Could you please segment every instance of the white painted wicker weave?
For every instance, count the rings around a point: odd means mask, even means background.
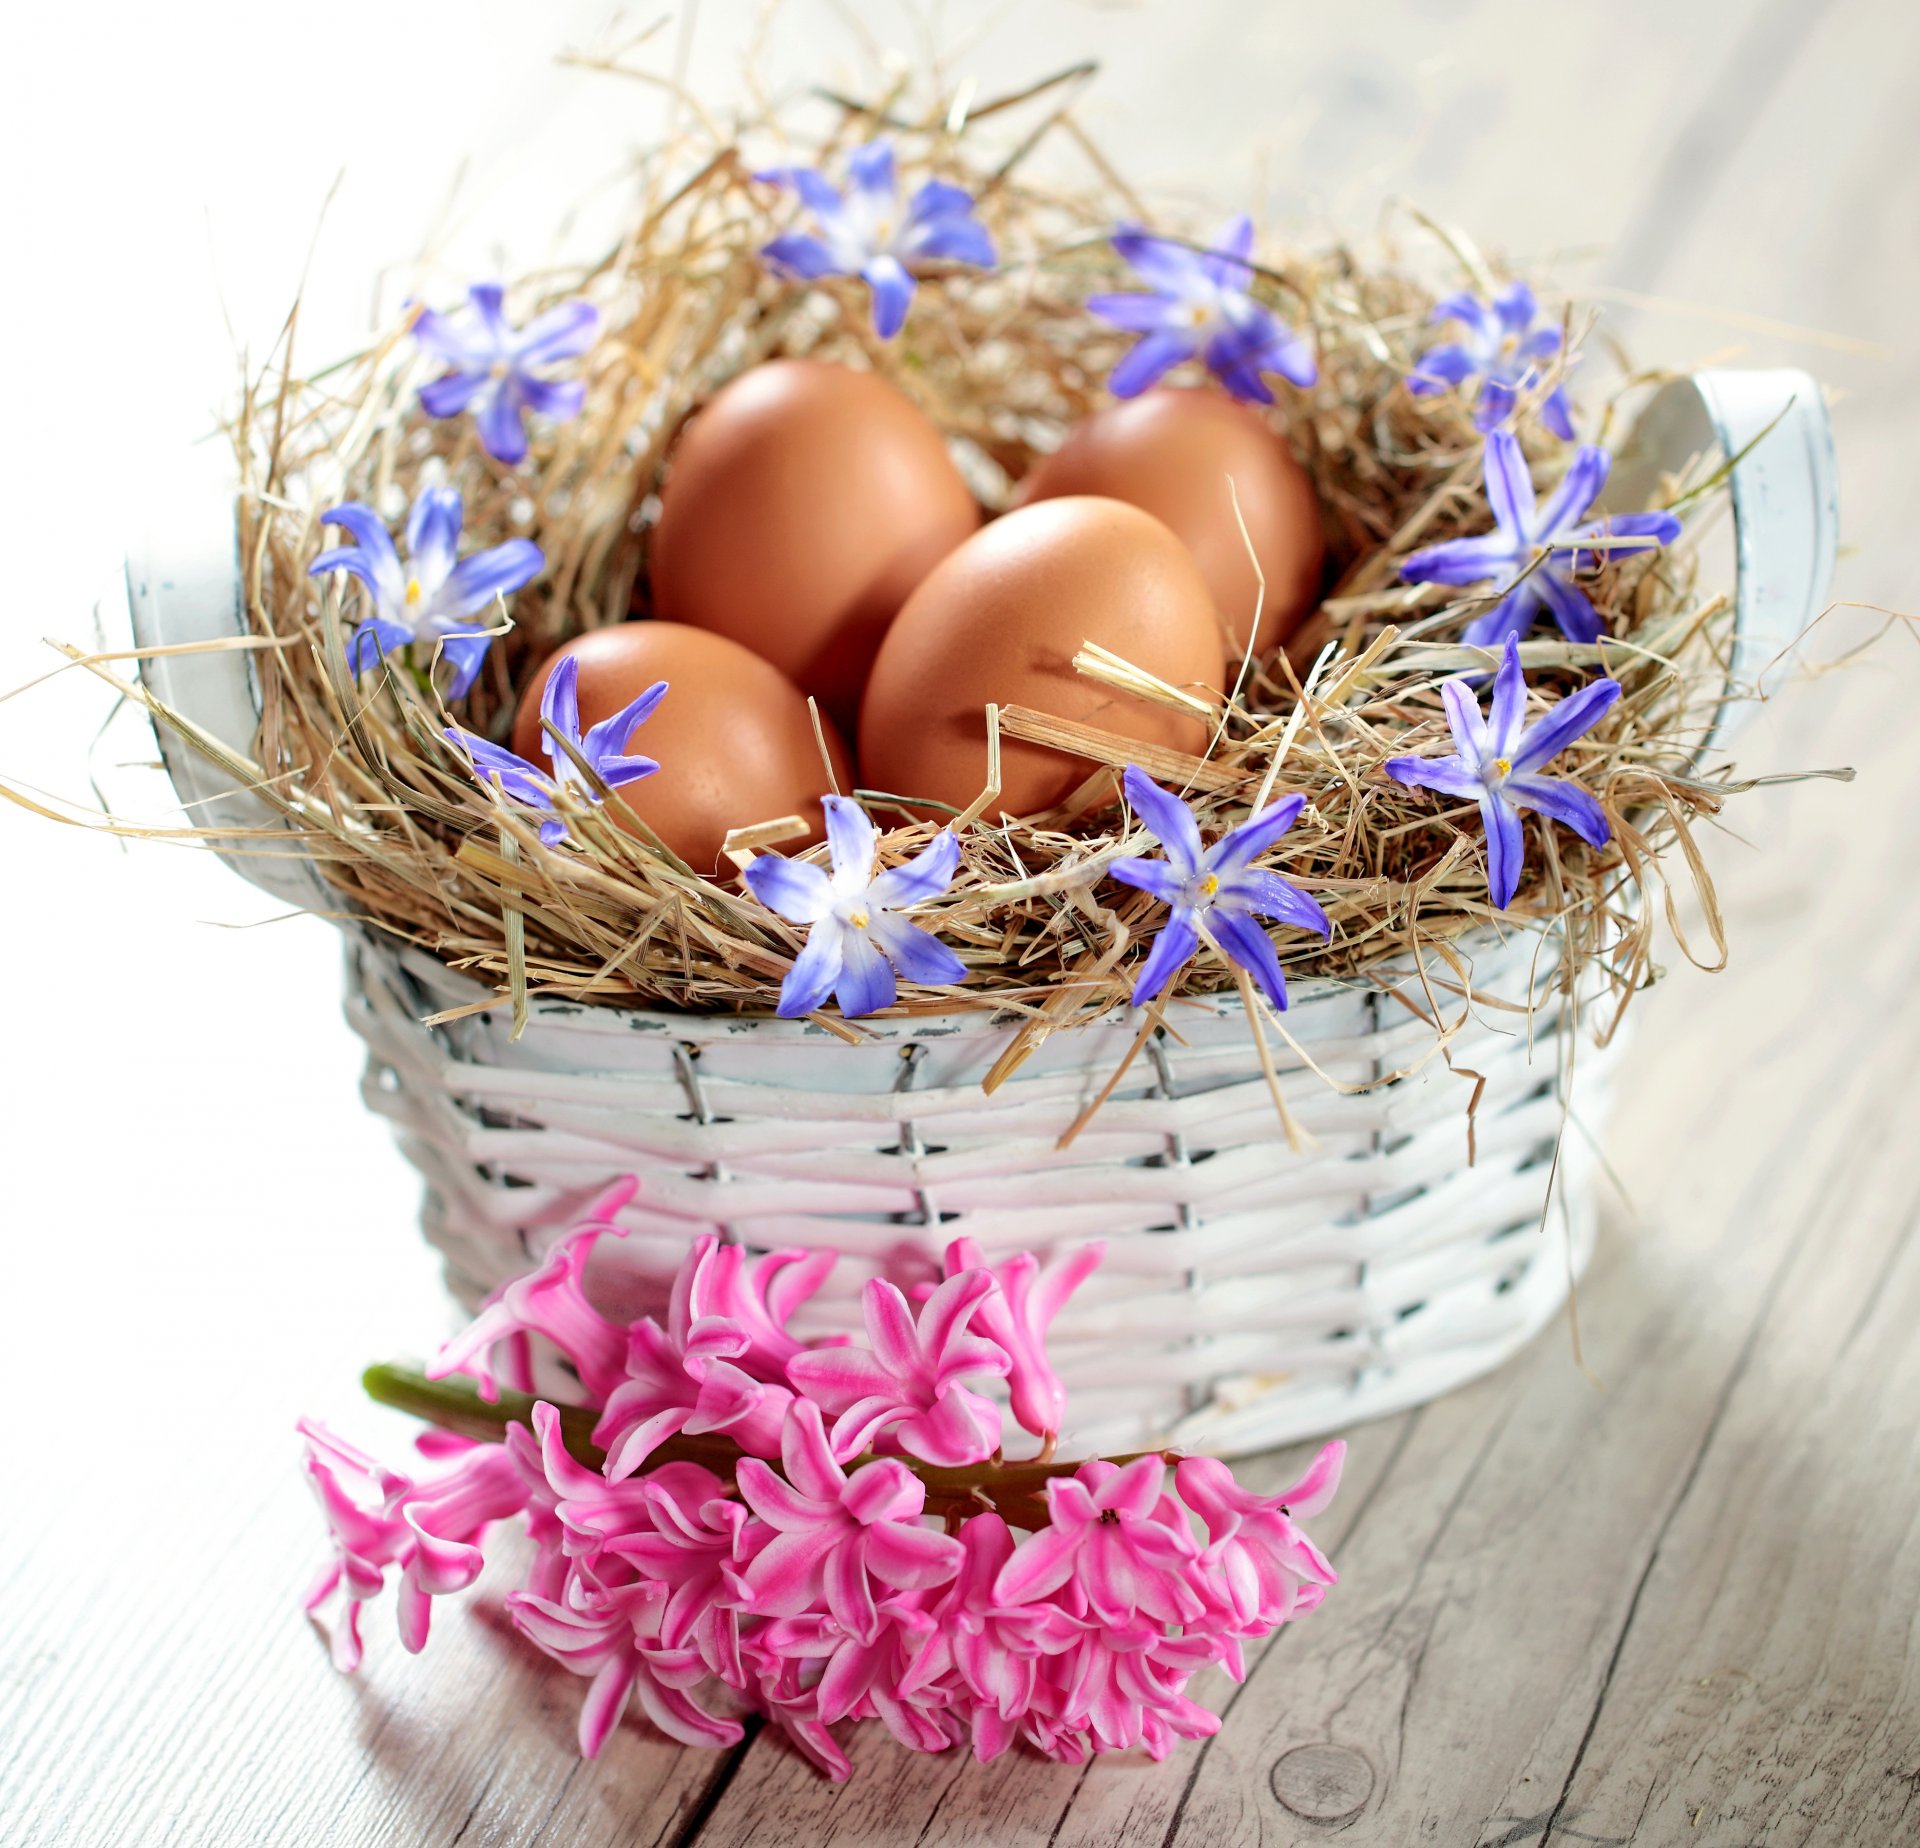
[[[1593,1155],[1615,1056],[1578,1040],[1555,993],[1552,944],[1525,930],[1467,938],[1474,1006],[1444,965],[1386,970],[1371,985],[1299,982],[1287,1029],[1329,1075],[1351,1084],[1420,1069],[1358,1095],[1333,1091],[1276,1042],[1283,1091],[1318,1146],[1296,1154],[1285,1145],[1238,998],[1180,1004],[1096,1118],[1066,1152],[1055,1144],[1119,1063],[1137,1028],[1125,1011],[1051,1037],[990,1097],[979,1082],[1018,1026],[979,1012],[879,1023],[859,1047],[804,1022],[712,1018],[535,1000],[517,1043],[502,1008],[424,1028],[422,1020],[486,997],[432,958],[347,927],[348,1017],[369,1048],[364,1093],[426,1180],[424,1225],[464,1306],[526,1267],[610,1177],[635,1171],[643,1182],[599,1286],[639,1301],[652,1296],[692,1239],[710,1228],[752,1246],[825,1245],[845,1254],[831,1284],[804,1314],[814,1330],[854,1325],[856,1292],[867,1276],[927,1277],[948,1239],[967,1232],[990,1252],[1105,1239],[1109,1256],[1056,1329],[1055,1352],[1072,1397],[1075,1445],[1109,1449],[1168,1439],[1232,1455],[1419,1403],[1491,1368],[1551,1318],[1593,1245]],[[1644,505],[1654,474],[1718,447],[1732,458],[1739,587],[1730,692],[1744,691],[1819,608],[1831,571],[1836,523],[1826,412],[1811,378],[1780,372],[1702,374],[1657,396],[1616,471],[1615,505]],[[230,546],[182,553],[178,530],[129,570],[141,646],[233,633],[242,626]],[[162,657],[146,664],[155,692],[217,736],[247,743],[259,709],[239,654]],[[179,793],[223,826],[268,826],[271,817],[172,737],[162,739]],[[338,899],[299,858],[248,854],[236,867],[295,903],[331,909]],[[1434,1006],[1460,1028],[1437,1055]],[[1466,1106],[1482,1078],[1470,1165]]]

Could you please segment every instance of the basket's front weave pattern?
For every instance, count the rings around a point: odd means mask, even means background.
[[[627,1171],[641,1177],[623,1241],[602,1241],[600,1286],[630,1307],[653,1302],[690,1240],[710,1229],[757,1249],[800,1244],[837,1249],[843,1260],[800,1326],[855,1329],[858,1286],[879,1271],[906,1285],[930,1277],[947,1241],[968,1233],[990,1254],[1105,1239],[1109,1255],[1057,1327],[1054,1354],[1073,1397],[1075,1446],[1113,1450],[1172,1440],[1232,1454],[1298,1438],[1417,1403],[1494,1366],[1554,1314],[1593,1243],[1592,1155],[1610,1062],[1564,1016],[1550,947],[1526,932],[1466,942],[1477,1000],[1439,1055],[1432,1007],[1450,1024],[1466,1005],[1440,985],[1444,965],[1373,987],[1300,983],[1287,1029],[1329,1077],[1354,1086],[1418,1065],[1417,1072],[1353,1095],[1334,1090],[1275,1039],[1282,1089],[1315,1147],[1288,1149],[1237,997],[1180,1005],[1067,1152],[1056,1143],[1113,1073],[1138,1028],[1126,1014],[1053,1035],[990,1097],[979,1084],[1018,1026],[983,1013],[879,1023],[872,1042],[856,1047],[804,1022],[728,1020],[537,1001],[517,1043],[504,1007],[427,1028],[422,1019],[480,998],[480,991],[430,958],[348,932],[348,1014],[370,1050],[365,1093],[427,1180],[425,1224],[466,1307],[529,1265],[604,1184]],[[1578,1042],[1579,1109],[1569,1126],[1567,1072]],[[1474,1166],[1467,1166],[1468,1104],[1478,1083]]]

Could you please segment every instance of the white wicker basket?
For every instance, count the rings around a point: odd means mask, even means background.
[[[1358,1095],[1334,1091],[1277,1043],[1282,1088],[1317,1147],[1296,1154],[1283,1138],[1237,998],[1180,1004],[1087,1129],[1063,1152],[1058,1138],[1111,1076],[1137,1030],[1126,1012],[1052,1036],[991,1096],[979,1083],[1016,1028],[983,1012],[877,1023],[858,1047],[810,1024],[534,1002],[518,1042],[501,1008],[425,1028],[423,1019],[486,999],[475,985],[426,956],[347,927],[348,1017],[369,1048],[365,1095],[426,1179],[425,1225],[465,1306],[531,1263],[592,1194],[624,1171],[643,1179],[604,1287],[647,1297],[697,1234],[712,1228],[756,1247],[808,1243],[845,1254],[830,1286],[805,1312],[815,1328],[851,1325],[858,1285],[880,1270],[904,1281],[928,1275],[949,1238],[968,1232],[990,1251],[1106,1239],[1108,1258],[1056,1332],[1057,1357],[1073,1398],[1075,1444],[1109,1449],[1168,1439],[1231,1454],[1302,1437],[1417,1403],[1492,1368],[1555,1313],[1594,1239],[1593,1158],[1614,1056],[1577,1039],[1555,991],[1552,941],[1523,930],[1466,939],[1474,1004],[1444,965],[1384,970],[1372,986],[1299,982],[1287,1028],[1327,1074],[1351,1084],[1418,1069]],[[1700,374],[1659,394],[1615,470],[1614,504],[1642,506],[1657,474],[1717,448],[1736,460],[1737,631],[1728,692],[1744,692],[1819,608],[1831,572],[1836,524],[1829,434],[1818,388],[1804,373]],[[177,525],[129,569],[136,637],[143,648],[242,629],[231,542],[194,548]],[[217,737],[249,742],[259,705],[238,653],[160,656],[145,667],[155,693]],[[221,826],[271,826],[271,817],[174,737],[161,738],[180,795]],[[235,866],[293,903],[331,910],[339,901],[300,858],[251,852]],[[1437,1056],[1433,1003],[1457,1030]],[[1721,741],[1731,712],[1723,707],[1702,750]]]

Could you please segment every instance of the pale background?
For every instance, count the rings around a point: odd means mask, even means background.
[[[0,1618],[0,1841],[26,1843],[779,1839],[1277,1841],[1317,1834],[1274,1800],[1268,1765],[1299,1739],[1349,1739],[1373,1773],[1354,1841],[1587,1839],[1897,1841],[1915,1820],[1914,1511],[1915,1116],[1915,650],[1898,634],[1862,669],[1799,691],[1754,733],[1756,769],[1858,762],[1863,781],[1768,792],[1712,848],[1735,929],[1730,975],[1679,974],[1650,1004],[1613,1150],[1642,1218],[1619,1213],[1583,1302],[1595,1387],[1553,1330],[1501,1381],[1355,1436],[1346,1586],[1277,1690],[1249,1694],[1209,1757],[1076,1779],[1027,1766],[966,1780],[865,1752],[865,1796],[838,1797],[758,1755],[700,1812],[702,1767],[629,1727],[590,1774],[571,1760],[573,1687],[531,1668],[478,1618],[442,1616],[435,1662],[406,1662],[379,1616],[365,1684],[336,1683],[295,1607],[320,1539],[295,1476],[291,1420],[307,1409],[388,1444],[400,1431],[356,1404],[361,1362],[428,1346],[447,1312],[412,1222],[415,1183],[356,1096],[357,1046],[338,1019],[335,941],[191,852],[85,836],[0,805],[0,1205],[7,1317]],[[1847,596],[1912,609],[1920,207],[1920,11],[1892,0],[1272,5],[1200,0],[909,9],[790,3],[770,30],[762,71],[865,87],[862,34],[911,50],[936,16],[988,93],[1095,53],[1107,69],[1082,119],[1162,194],[1253,208],[1277,228],[1370,227],[1388,193],[1464,222],[1539,275],[1663,297],[1608,321],[1647,358],[1807,364],[1838,386]],[[268,345],[313,253],[301,350],[325,355],[363,329],[377,272],[446,294],[468,274],[548,257],[548,220],[663,127],[657,95],[553,62],[607,36],[603,5],[45,6],[12,23],[0,81],[0,474],[0,691],[51,666],[40,635],[87,639],[148,483],[208,426],[242,343]],[[135,814],[165,819],[149,739],[88,684],[75,674],[0,705],[0,777],[82,801],[93,773]],[[720,100],[761,9],[709,0],[689,41],[694,84]],[[1635,1614],[1698,1589],[1708,1616]],[[1835,349],[1767,322],[1878,344]]]

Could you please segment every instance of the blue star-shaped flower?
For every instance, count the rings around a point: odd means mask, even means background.
[[[1483,465],[1487,496],[1498,526],[1494,534],[1448,541],[1415,552],[1402,563],[1399,575],[1408,582],[1433,582],[1453,586],[1496,584],[1500,601],[1468,624],[1462,639],[1479,647],[1525,633],[1545,607],[1569,641],[1593,643],[1603,631],[1599,615],[1572,575],[1597,569],[1604,553],[1638,552],[1664,546],[1680,535],[1680,521],[1669,512],[1622,514],[1595,521],[1585,517],[1605,486],[1612,458],[1597,446],[1580,446],[1561,482],[1545,502],[1537,505],[1526,460],[1515,436],[1497,430],[1487,437]]]
[[[596,308],[582,300],[567,301],[547,311],[518,331],[504,318],[502,285],[480,282],[469,287],[470,316],[464,323],[430,309],[420,312],[411,329],[419,345],[452,368],[419,390],[420,403],[431,417],[448,419],[474,407],[480,443],[490,456],[512,467],[526,457],[525,417],[532,412],[559,423],[573,419],[583,406],[585,387],[580,381],[542,378],[535,369],[583,354],[591,345],[599,323]]]
[[[651,715],[669,689],[667,681],[656,682],[628,705],[582,734],[578,703],[578,661],[570,655],[560,660],[549,677],[541,702],[541,719],[567,742],[607,788],[615,789],[655,773],[661,766],[652,758],[625,754],[633,732]],[[556,811],[562,795],[588,805],[598,805],[602,798],[567,752],[554,745],[543,728],[543,749],[552,767],[545,769],[484,738],[454,726],[442,735],[465,752],[476,779],[542,815],[539,838],[550,847],[567,837],[567,823]]]
[[[744,870],[744,880],[760,901],[788,920],[810,926],[805,947],[782,983],[778,1015],[789,1018],[813,1012],[833,992],[846,1018],[870,1014],[892,1005],[897,997],[896,975],[922,985],[952,985],[966,980],[967,968],[952,950],[900,914],[945,892],[958,870],[959,848],[951,830],[943,830],[917,857],[901,866],[874,873],[878,833],[857,802],[831,795],[823,798],[832,870],[770,853],[757,855]]]
[[[904,323],[916,285],[911,265],[933,258],[990,268],[997,259],[990,236],[973,216],[974,200],[964,189],[936,180],[925,181],[902,210],[892,145],[883,138],[855,150],[848,158],[849,189],[844,196],[815,169],[802,168],[769,169],[754,177],[795,190],[813,215],[818,231],[785,233],[763,246],[761,256],[778,274],[807,282],[831,276],[860,276],[871,288],[874,331],[883,339],[892,339]]]
[[[1195,953],[1203,936],[1253,977],[1277,1010],[1288,1006],[1284,977],[1269,934],[1255,919],[1265,917],[1328,937],[1331,925],[1320,905],[1274,872],[1251,865],[1291,827],[1306,803],[1303,795],[1288,796],[1241,823],[1204,851],[1196,821],[1187,804],[1161,788],[1136,767],[1128,766],[1123,780],[1127,799],[1166,850],[1165,858],[1127,857],[1113,861],[1107,869],[1112,878],[1150,893],[1170,906],[1170,914],[1138,976],[1131,1000],[1136,1007],[1154,998]]]
[[[427,489],[413,503],[406,529],[407,561],[403,563],[383,520],[368,506],[352,502],[324,511],[321,522],[345,527],[358,543],[323,551],[308,568],[310,577],[344,569],[363,584],[374,607],[354,630],[345,647],[349,670],[357,675],[398,648],[411,648],[416,666],[429,666],[436,649],[452,670],[446,697],[457,700],[470,688],[493,637],[472,619],[497,598],[524,586],[544,568],[544,555],[532,541],[518,537],[455,562],[463,521],[462,496],[453,489]]]
[[[1459,336],[1426,352],[1407,379],[1413,394],[1430,397],[1479,379],[1474,422],[1483,433],[1504,425],[1511,416],[1519,395],[1540,380],[1545,364],[1561,351],[1562,331],[1551,318],[1541,319],[1532,290],[1524,281],[1516,281],[1489,302],[1467,291],[1442,300],[1432,311],[1431,321],[1459,323]],[[1576,435],[1565,385],[1557,383],[1540,402],[1540,422],[1557,437],[1571,442]]]
[[[1113,370],[1108,385],[1117,398],[1130,398],[1145,390],[1176,365],[1197,355],[1234,396],[1246,401],[1272,404],[1274,395],[1262,375],[1271,371],[1301,387],[1313,385],[1317,371],[1312,347],[1251,296],[1253,226],[1244,214],[1224,227],[1216,248],[1203,254],[1134,226],[1121,229],[1111,240],[1114,249],[1151,286],[1149,291],[1093,295],[1087,308],[1120,328],[1143,335]]]
[[[1494,905],[1505,910],[1516,891],[1524,865],[1524,837],[1519,811],[1530,808],[1564,825],[1594,847],[1604,846],[1612,834],[1609,819],[1596,798],[1570,780],[1539,776],[1538,770],[1593,726],[1621,694],[1620,684],[1612,678],[1599,679],[1555,705],[1530,728],[1523,729],[1527,693],[1515,636],[1509,635],[1495,680],[1489,717],[1483,722],[1471,675],[1450,678],[1441,689],[1457,754],[1436,759],[1407,756],[1388,760],[1383,768],[1394,780],[1478,803],[1487,840],[1489,893]]]

